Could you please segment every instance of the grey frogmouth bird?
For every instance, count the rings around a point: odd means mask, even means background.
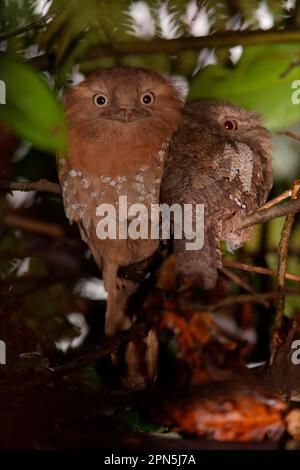
[[[271,148],[269,131],[263,126],[260,115],[221,101],[207,100],[186,105],[179,128],[173,138],[168,159],[165,168],[161,189],[161,202],[169,204],[204,204],[204,246],[198,250],[186,250],[186,238],[174,239],[174,252],[176,256],[176,268],[179,275],[196,277],[202,287],[207,289],[215,287],[218,275],[217,269],[222,267],[222,258],[220,248],[220,241],[225,240],[230,251],[240,246],[243,242],[251,237],[251,229],[238,230],[242,217],[256,209],[266,201],[272,186]]]

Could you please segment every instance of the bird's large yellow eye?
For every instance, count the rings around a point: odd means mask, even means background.
[[[93,96],[93,101],[96,106],[102,107],[106,105],[107,105],[108,101],[107,97],[103,94],[97,94]]]
[[[141,100],[142,104],[146,105],[150,105],[150,104],[154,103],[154,94],[149,92],[146,92],[148,93],[144,93],[141,97]]]

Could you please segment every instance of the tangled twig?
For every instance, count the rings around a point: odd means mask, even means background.
[[[270,360],[270,365],[274,364],[273,363],[279,348],[282,343],[282,326],[285,308],[285,280],[287,261],[288,249],[288,245],[295,217],[295,214],[288,214],[282,230],[279,247],[278,258],[278,294],[277,309],[274,326],[274,330],[272,340],[272,350]],[[300,201],[298,197],[300,186],[300,180],[295,180],[292,189],[292,199]]]
[[[275,271],[268,268],[263,267],[259,266],[253,266],[248,264],[237,262],[236,262],[229,260],[223,260],[223,265],[230,268],[244,270],[242,271],[246,271],[269,276],[276,277],[278,273]],[[300,283],[300,276],[293,274],[289,273],[285,273],[285,279]]]

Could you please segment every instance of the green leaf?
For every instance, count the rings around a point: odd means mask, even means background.
[[[49,87],[42,76],[28,65],[5,56],[0,56],[0,79],[5,83],[6,89],[6,104],[0,104],[0,120],[6,122],[11,129],[20,137],[30,142],[37,148],[53,153],[58,152],[63,153],[66,151],[67,139],[66,124],[62,105],[58,102],[54,93]]]
[[[261,113],[267,127],[271,130],[276,130],[290,125],[299,119],[299,105],[291,103],[293,90],[291,86],[293,81],[299,78],[300,67],[296,66],[288,73],[284,74],[292,62],[299,60],[300,56],[298,45],[287,45],[281,44],[272,46],[259,46],[247,48],[237,66],[233,68],[211,65],[207,67],[196,76],[191,85],[189,98],[193,100],[211,98],[222,99],[244,107],[249,110],[254,110]]]

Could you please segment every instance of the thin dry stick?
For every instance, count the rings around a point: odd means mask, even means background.
[[[245,290],[251,294],[257,295],[258,294],[252,286],[246,281],[236,274],[224,267],[221,270],[223,273],[225,275],[232,281],[236,284],[240,286]],[[269,307],[269,303],[267,301],[263,300],[259,302],[267,308]]]
[[[243,279],[239,276],[232,272],[228,269],[224,267],[221,270],[226,277],[227,277],[235,283],[242,287],[243,289],[252,294],[255,294],[256,292],[252,287],[251,285],[250,285]]]
[[[268,275],[273,277],[277,276],[277,272],[268,268],[258,266],[254,266],[243,263],[231,261],[232,260],[223,260],[223,265],[229,267],[229,268],[238,269],[245,271],[256,273],[264,275]],[[295,282],[300,283],[300,276],[295,275],[290,273],[285,273],[285,279],[287,279]]]
[[[61,194],[61,189],[59,184],[51,182],[44,179],[33,182],[12,182],[0,181],[0,189],[7,190],[32,191],[48,192],[55,194]]]
[[[291,197],[292,191],[291,189],[284,191],[283,193],[268,201],[257,209],[257,211],[260,211],[274,206],[286,199]]]
[[[282,232],[279,246],[278,261],[278,293],[277,308],[274,326],[274,330],[272,340],[272,349],[270,359],[270,365],[272,365],[282,341],[282,326],[285,308],[285,278],[287,262],[288,249],[288,245],[295,217],[295,214],[289,214],[286,219]],[[292,199],[296,200],[298,197],[300,186],[300,180],[295,180],[292,189]]]
[[[276,133],[277,135],[281,135],[289,137],[295,140],[300,142],[300,135],[297,134],[297,133],[287,130],[285,131],[277,131]],[[299,63],[300,65],[300,62]]]
[[[267,209],[260,210],[246,216],[242,220],[237,229],[240,230],[244,228],[250,227],[254,225],[263,223],[278,217],[281,217],[289,214],[293,215],[300,211],[300,198],[292,200],[279,205],[274,206]]]
[[[214,311],[227,306],[236,304],[255,303],[261,303],[262,301],[266,301],[271,300],[276,298],[276,292],[265,292],[267,293],[251,294],[244,294],[229,296],[210,306],[206,308],[210,310]]]
[[[214,304],[210,306],[204,307],[211,311],[215,311],[219,309],[230,305],[250,303],[254,303],[257,304],[263,302],[261,301],[275,300],[278,294],[274,291],[270,292],[261,293],[255,294],[245,294],[229,296]],[[289,290],[287,295],[291,295],[300,296],[300,290]],[[203,308],[203,305],[200,306]]]
[[[59,225],[50,223],[43,222],[33,219],[15,214],[8,214],[3,217],[3,223],[10,227],[22,229],[22,230],[48,236],[55,238],[61,238],[65,236],[64,230]]]
[[[0,381],[0,395],[10,393],[10,394],[23,392],[33,387],[45,385],[62,378],[70,375],[88,365],[110,354],[120,347],[123,344],[134,338],[143,338],[147,335],[145,325],[138,324],[129,330],[123,331],[110,338],[105,338],[102,343],[93,350],[86,353],[80,356],[74,360],[50,370],[31,379],[12,382]]]

